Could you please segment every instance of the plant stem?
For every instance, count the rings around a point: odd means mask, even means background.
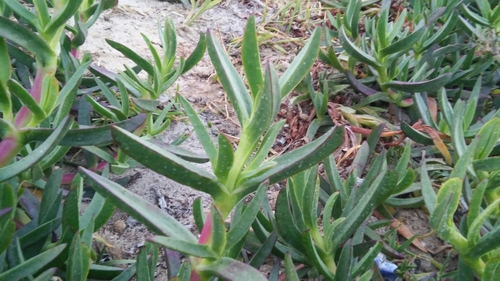
[[[18,135],[16,133],[12,133],[9,135],[4,137],[2,141],[0,143],[0,167],[3,167],[10,163],[12,160],[22,148],[18,139]]]

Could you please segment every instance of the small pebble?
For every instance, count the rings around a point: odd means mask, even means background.
[[[127,226],[125,222],[122,220],[117,220],[114,224],[114,229],[116,233],[121,234],[126,227]]]

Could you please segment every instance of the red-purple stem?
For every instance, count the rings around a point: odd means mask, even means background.
[[[20,149],[18,140],[16,135],[12,135],[5,136],[1,142],[0,143],[0,167],[7,166],[5,165],[9,164],[12,159],[16,156]]]
[[[34,100],[38,103],[40,102],[41,98],[42,86],[42,82],[44,77],[46,73],[41,69],[43,68],[38,68],[36,74],[35,79],[32,87],[30,91],[30,93]],[[19,129],[25,126],[29,123],[29,121],[31,114],[30,110],[25,106],[23,105],[19,112],[16,115],[14,122],[14,126]]]

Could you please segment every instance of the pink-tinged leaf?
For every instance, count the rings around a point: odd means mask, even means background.
[[[204,226],[200,235],[198,243],[201,244],[209,244],[211,240],[212,232],[212,216],[210,215],[208,216],[207,217]]]
[[[227,280],[233,281],[242,280],[263,281],[267,280],[258,270],[248,265],[233,259],[223,257],[210,264],[201,264],[196,267],[196,271],[202,274],[206,274],[210,276],[215,276]]]

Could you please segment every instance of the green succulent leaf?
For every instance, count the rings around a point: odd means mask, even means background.
[[[450,79],[452,75],[451,73],[447,73],[426,81],[416,82],[412,82],[392,81],[384,84],[384,86],[400,91],[408,92],[412,93],[419,92],[433,92],[444,86]]]
[[[78,231],[73,238],[73,241],[71,245],[69,254],[67,270],[67,276],[68,280],[80,280],[82,281],[87,280],[87,276],[90,269],[90,249],[84,244],[80,242],[80,236]]]
[[[55,54],[48,44],[41,37],[22,25],[14,22],[4,17],[0,16],[0,36],[28,50],[35,55],[41,64],[42,67],[55,64],[57,59]]]
[[[156,172],[166,176],[175,181],[211,195],[215,198],[218,198],[224,194],[223,186],[219,184],[215,176],[207,172],[171,153],[135,135],[117,127],[112,127],[112,134],[114,138],[119,145],[121,150],[126,154],[133,157],[137,161]]]
[[[5,181],[25,171],[40,162],[50,151],[56,147],[66,134],[73,123],[73,121],[70,117],[66,117],[45,141],[27,156],[20,160],[12,164],[2,168],[0,168],[0,182]]]
[[[318,26],[313,32],[309,40],[299,54],[295,58],[291,64],[285,72],[280,78],[279,83],[281,86],[281,93],[282,97],[288,95],[302,80],[309,71],[318,56],[320,43],[321,39],[321,30]]]
[[[438,236],[446,240],[451,239],[455,243],[466,243],[465,238],[460,235],[453,221],[453,217],[459,203],[462,187],[462,180],[458,178],[453,178],[446,181],[441,187],[437,196],[435,209],[430,218],[430,223],[432,228],[437,231]]]
[[[259,211],[263,201],[266,194],[267,185],[262,184],[257,191],[254,197],[250,203],[245,210],[227,233],[227,237],[226,248],[229,249],[238,243],[244,236],[248,231]]]
[[[191,54],[185,61],[184,68],[183,66],[182,74],[186,73],[188,71],[194,67],[203,57],[205,53],[207,47],[207,43],[206,36],[204,33],[200,33],[200,38],[197,45],[194,50]]]
[[[253,256],[249,263],[249,265],[250,265],[257,269],[262,265],[269,256],[271,253],[277,240],[277,234],[273,231],[266,239],[262,244],[262,245],[259,249]]]
[[[359,61],[367,64],[374,67],[381,67],[381,66],[377,60],[372,56],[368,54],[363,51],[357,46],[352,42],[350,40],[345,32],[344,27],[342,26],[339,32],[339,38],[342,45],[344,49],[348,54],[354,58]]]
[[[298,275],[297,274],[296,270],[295,272],[295,267],[291,257],[290,253],[287,252],[285,255],[285,272],[286,280],[293,281],[298,281],[300,280]]]
[[[287,193],[285,189],[282,189],[277,197],[275,213],[276,230],[278,234],[287,244],[292,246],[302,253],[305,251],[305,247],[302,241],[301,233],[293,219],[293,215],[291,211],[290,203],[287,197]]]
[[[474,168],[474,170],[482,172],[489,172],[498,171],[500,168],[500,157],[491,157],[484,159],[471,161]]]
[[[401,54],[406,52],[412,48],[415,44],[417,42],[421,39],[424,34],[426,30],[426,26],[422,24],[419,28],[418,28],[411,34],[404,38],[399,40],[380,50],[380,55],[385,57],[386,56],[397,53]]]
[[[24,278],[33,274],[42,268],[50,262],[60,254],[66,246],[66,244],[61,244],[38,255],[4,272],[0,273],[0,280],[20,280]]]
[[[295,150],[280,156],[274,159],[277,164],[260,176],[253,178],[243,179],[241,185],[243,189],[255,187],[266,179],[270,178],[270,185],[291,176],[311,167],[328,156],[343,143],[344,129],[341,127],[336,127],[331,129],[319,138]]]
[[[319,249],[317,248],[311,235],[310,231],[305,231],[305,232],[301,234],[301,240],[304,245],[305,251],[306,252],[311,264],[313,264],[318,270],[323,275],[328,279],[330,280],[334,279],[334,275],[329,269],[323,261],[318,252]]]
[[[149,241],[173,250],[177,251],[186,255],[191,256],[203,258],[217,258],[217,254],[213,252],[213,251],[208,245],[204,245],[185,241],[181,239],[174,238],[161,236],[156,236],[147,240]]]
[[[500,241],[497,239],[500,234],[500,226],[497,226],[489,232],[483,236],[475,243],[473,247],[469,247],[470,251],[466,254],[473,259],[478,259],[484,255],[494,250],[498,250],[500,246]],[[497,207],[498,209],[498,204]]]
[[[76,0],[72,1],[67,1],[63,2],[64,6],[58,11],[58,13],[53,16],[51,20],[45,28],[44,33],[54,36],[58,30],[64,27],[67,21],[76,14],[79,8],[83,1],[84,0]]]
[[[482,279],[484,281],[494,281],[499,275],[500,277],[500,259],[496,258],[494,259],[490,259],[486,264],[483,272]]]
[[[106,42],[113,48],[121,53],[126,57],[131,60],[147,73],[152,76],[154,76],[154,68],[152,64],[141,56],[136,53],[132,50],[122,44],[117,42],[110,39],[106,39]]]
[[[497,143],[500,138],[500,118],[494,118],[483,125],[478,134],[479,136],[479,142],[474,152],[473,159],[476,160],[484,159],[489,156],[489,155]]]
[[[245,74],[252,96],[252,97],[256,97],[264,83],[264,79],[262,73],[259,51],[258,41],[256,32],[255,21],[255,16],[252,15],[248,20],[243,37],[242,52],[242,61],[245,72]]]
[[[228,96],[231,103],[234,107],[237,116],[241,126],[244,128],[248,122],[252,111],[252,99],[247,90],[243,81],[224,50],[221,46],[209,31],[207,36],[208,42],[208,52],[222,85]]]
[[[141,114],[124,121],[117,122],[112,125],[106,125],[95,127],[84,127],[84,128],[68,130],[65,136],[60,140],[59,145],[68,146],[103,146],[111,144],[113,141],[110,131],[111,126],[116,126],[128,131],[134,131],[145,123],[146,114]],[[37,129],[26,129],[20,131],[21,138],[25,144],[37,141],[44,141],[55,132],[55,129],[50,129],[41,128]]]
[[[336,270],[334,281],[351,280],[352,280],[352,271],[351,264],[353,256],[352,240],[350,238],[344,245],[342,249],[339,261],[337,265],[337,272]]]
[[[427,208],[428,209],[430,214],[432,215],[434,211],[436,204],[437,196],[435,192],[429,177],[425,159],[422,162],[420,176],[421,174],[422,195]]]
[[[477,186],[473,192],[472,195],[471,201],[469,205],[470,207],[467,217],[467,226],[470,228],[475,219],[480,215],[481,211],[481,206],[486,188],[488,187],[488,180],[482,180]]]
[[[333,244],[337,246],[348,238],[372,213],[375,208],[389,197],[397,183],[397,176],[395,171],[388,171],[381,173],[366,192],[356,204],[356,208],[347,215],[346,219],[335,231],[332,238]]]
[[[80,166],[80,173],[86,181],[88,181],[95,190],[101,194],[105,199],[110,201],[117,207],[131,215],[149,228],[157,233],[167,235],[173,238],[196,244],[197,239],[188,229],[169,215],[155,206],[151,205],[146,201],[130,191],[119,185]]]

